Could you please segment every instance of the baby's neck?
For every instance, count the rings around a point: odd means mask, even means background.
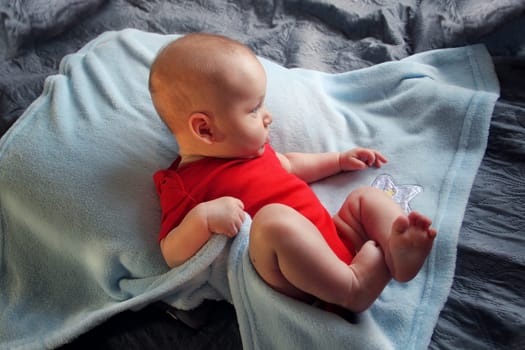
[[[189,155],[179,154],[179,155],[181,159],[179,163],[179,166],[189,164],[204,158],[206,158],[205,156],[197,155]]]

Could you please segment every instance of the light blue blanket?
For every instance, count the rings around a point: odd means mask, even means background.
[[[156,170],[168,166],[176,155],[177,145],[154,112],[147,89],[148,68],[158,49],[173,37],[127,30],[105,33],[78,52],[63,59],[59,74],[47,79],[43,93],[0,141],[0,349],[36,349],[59,346],[121,311],[140,308],[154,300],[167,300],[184,310],[197,306],[204,299],[226,299],[235,305],[244,349],[419,349],[427,347],[438,315],[447,297],[454,273],[457,236],[474,176],[485,149],[490,118],[499,88],[489,55],[483,46],[434,51],[356,71],[333,75],[299,69],[289,70],[262,59],[269,78],[267,106],[274,116],[271,141],[279,151],[308,151],[341,150],[358,145],[377,148],[387,156],[390,162],[381,169],[338,175],[313,186],[330,211],[335,211],[351,188],[388,178],[389,191],[407,205],[430,216],[439,232],[433,251],[420,274],[408,284],[390,283],[373,306],[358,316],[354,325],[335,315],[282,296],[266,286],[255,273],[247,257],[249,218],[235,239],[216,236],[186,264],[170,271],[163,263],[157,243],[160,209],[151,177]]]

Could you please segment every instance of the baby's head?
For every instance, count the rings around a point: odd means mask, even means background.
[[[243,44],[222,36],[210,34],[189,34],[170,43],[160,51],[151,67],[149,86],[154,105],[158,113],[176,137],[182,152],[204,156],[233,157],[249,155],[266,142],[268,129],[272,119],[263,106],[266,89],[266,76],[263,68],[253,52]]]

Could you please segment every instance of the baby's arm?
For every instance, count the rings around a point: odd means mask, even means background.
[[[213,233],[223,234],[229,237],[235,236],[239,230],[244,219],[244,207],[242,202],[238,199],[231,197],[222,197],[217,199],[199,204],[189,211],[180,224],[171,231],[160,243],[161,250],[164,258],[169,267],[173,267],[181,265],[194,255],[211,237]]]
[[[379,167],[388,161],[380,152],[372,149],[362,148],[355,148],[350,150],[342,152],[310,153],[295,153],[277,154],[284,168],[296,175],[308,183],[313,182],[338,173],[342,171],[347,171],[360,170],[372,166]]]

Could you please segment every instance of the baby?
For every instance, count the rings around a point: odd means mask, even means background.
[[[253,219],[250,231],[249,254],[252,264],[262,279],[274,289],[287,295],[308,302],[318,299],[357,312],[367,310],[391,279],[403,282],[410,280],[418,273],[432,247],[436,232],[431,226],[431,220],[415,211],[406,216],[400,206],[382,191],[369,187],[360,188],[349,194],[338,213],[332,218],[307,184],[337,173],[381,166],[387,161],[382,154],[373,149],[357,148],[345,151],[313,154],[303,153],[276,153],[269,144],[269,128],[273,118],[265,108],[266,78],[264,68],[250,49],[238,42],[221,36],[208,34],[190,34],[172,42],[161,50],[151,67],[149,86],[155,108],[178,142],[180,149],[179,156],[168,169],[159,171],[153,176],[162,206],[160,245],[164,259],[170,267],[178,266],[191,258],[215,233],[233,237],[238,232],[247,212]]]

